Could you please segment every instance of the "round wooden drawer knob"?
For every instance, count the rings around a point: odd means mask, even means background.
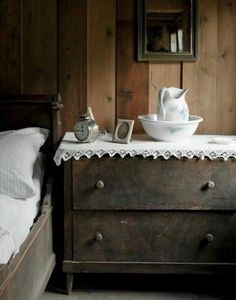
[[[97,189],[103,189],[104,187],[104,182],[102,180],[98,180],[95,186],[96,186]]]
[[[97,233],[95,237],[96,241],[102,241],[103,239],[103,235],[101,233]]]
[[[207,233],[205,237],[206,241],[208,242],[212,242],[215,238],[213,234],[209,233]]]
[[[207,186],[209,189],[213,189],[215,187],[215,183],[213,181],[209,181],[207,182]]]

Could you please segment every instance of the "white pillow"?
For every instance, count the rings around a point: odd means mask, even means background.
[[[49,130],[45,128],[35,127],[28,127],[26,128],[15,130],[15,132],[13,133],[18,134],[24,134],[37,133],[41,133],[45,135],[47,138],[49,134]]]
[[[1,131],[0,133],[0,137],[10,133],[14,132],[14,130],[10,130],[8,131]]]
[[[15,134],[13,135],[22,134],[39,133],[41,133],[45,135],[47,138],[49,134],[49,130],[45,128],[35,127],[28,127],[26,128],[15,130],[4,131],[0,132],[0,139],[1,137],[2,136],[8,134]]]
[[[32,197],[35,195],[35,191],[34,186],[32,179],[34,164],[37,158],[38,153],[41,147],[44,143],[46,139],[45,135],[40,133],[30,133],[28,134],[9,134],[1,136],[0,143],[0,193],[7,195],[14,198],[24,199]]]

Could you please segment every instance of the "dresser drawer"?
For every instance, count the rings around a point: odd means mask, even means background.
[[[108,213],[102,212],[92,213],[85,212],[73,215],[73,260],[78,261],[100,261],[133,262],[166,262],[227,263],[236,262],[236,215],[228,213],[223,214],[213,213],[180,213],[168,212],[170,213],[152,212],[124,212],[126,213],[116,212]]]
[[[73,209],[86,210],[91,209],[95,210],[104,209],[138,209],[146,210],[149,209],[209,209],[230,210],[236,209],[236,186],[235,182],[236,174],[236,162],[232,161],[223,162],[221,161],[181,160],[171,159],[169,160],[133,158],[122,159],[120,158],[97,158],[93,159],[83,159],[72,162],[72,185]]]

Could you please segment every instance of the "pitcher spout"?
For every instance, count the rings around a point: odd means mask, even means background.
[[[183,89],[182,92],[181,98],[182,97],[184,96],[185,97],[186,92],[187,94],[188,89]]]
[[[170,98],[175,99],[179,99],[183,97],[185,97],[185,95],[188,90],[189,89],[183,89],[174,87],[170,87],[168,90],[168,94]]]

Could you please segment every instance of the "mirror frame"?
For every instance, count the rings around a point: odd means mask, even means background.
[[[138,32],[137,43],[137,61],[149,61],[154,62],[165,61],[169,62],[188,61],[196,61],[197,57],[198,41],[198,32],[197,28],[198,22],[198,5],[197,0],[190,0],[191,17],[190,44],[190,52],[175,53],[161,52],[150,52],[146,51],[146,22],[145,18],[146,14],[145,1],[147,0],[137,0],[137,14],[138,12],[137,19],[138,27],[137,34]]]

